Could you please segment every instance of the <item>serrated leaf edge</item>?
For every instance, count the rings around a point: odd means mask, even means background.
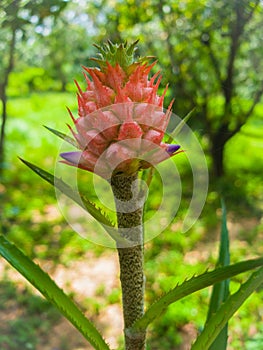
[[[202,332],[196,340],[194,344],[192,345],[191,350],[207,350],[213,342],[224,327],[227,322],[240,307],[248,298],[259,286],[263,284],[263,267],[254,272],[246,282],[242,284],[238,291],[229,297],[225,302],[221,304],[220,308],[214,313],[206,324]]]
[[[135,322],[133,326],[131,327],[131,331],[138,330],[146,330],[149,324],[165,310],[171,304],[181,299],[186,296],[216,283],[252,269],[263,265],[263,257],[258,259],[249,260],[238,263],[224,267],[218,268],[210,272],[206,272],[196,277],[193,277],[189,280],[176,287],[167,293],[165,294],[152,304],[141,318]]]
[[[118,245],[118,247],[125,247],[132,246],[134,243],[124,238],[119,234],[115,224],[108,218],[101,208],[96,207],[95,203],[91,202],[84,196],[76,192],[66,183],[61,179],[58,178],[37,166],[19,157],[18,157],[21,161],[38,175],[53,186],[54,186],[60,191],[74,201],[81,207],[89,212],[102,226],[105,230],[110,236]]]

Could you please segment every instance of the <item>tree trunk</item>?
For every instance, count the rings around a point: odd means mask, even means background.
[[[1,177],[4,166],[4,152],[5,134],[5,130],[7,114],[6,109],[7,100],[6,102],[6,96],[1,95],[2,107],[2,120],[0,134],[0,177]]]
[[[220,178],[223,177],[224,173],[224,158],[223,160],[224,154],[224,146],[216,143],[213,143],[211,151],[213,164],[213,171],[214,175],[216,178]]]
[[[12,27],[12,34],[10,42],[9,51],[8,64],[4,72],[3,76],[3,80],[0,87],[0,96],[2,103],[2,120],[0,134],[0,175],[1,177],[4,165],[4,156],[5,136],[5,132],[7,116],[7,96],[6,92],[8,85],[9,76],[13,69],[14,65],[14,57],[16,38],[16,28]]]
[[[131,332],[129,329],[137,319],[139,319],[144,314],[144,296],[143,247],[143,199],[139,190],[137,180],[137,174],[130,176],[113,176],[111,180],[111,185],[115,199],[117,214],[119,234],[123,237],[130,241],[131,244],[123,247],[118,247],[118,252],[120,268],[120,276],[122,291],[123,310],[124,322],[125,350],[141,350],[145,349],[145,344],[146,332]]]
[[[223,176],[225,172],[224,165],[224,149],[227,142],[235,133],[234,131],[229,131],[228,125],[228,121],[220,125],[220,127],[215,134],[211,135],[211,152],[213,163],[213,167],[214,175],[217,179]]]

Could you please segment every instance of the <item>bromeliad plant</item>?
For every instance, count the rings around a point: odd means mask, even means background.
[[[226,224],[226,216],[224,205],[221,244],[218,265],[215,270],[190,279],[172,289],[153,304],[145,309],[144,300],[144,213],[145,193],[139,185],[138,178],[140,173],[155,166],[180,152],[180,145],[163,142],[171,111],[172,102],[165,113],[162,107],[167,87],[161,97],[157,91],[162,77],[157,73],[150,77],[150,72],[156,62],[149,64],[151,58],[146,57],[135,60],[134,53],[137,42],[130,44],[114,44],[110,42],[102,47],[97,46],[100,52],[100,58],[92,59],[100,66],[96,68],[84,68],[87,87],[83,92],[78,83],[78,108],[79,116],[76,120],[70,111],[75,128],[70,127],[73,137],[49,128],[56,135],[77,148],[75,152],[62,152],[61,161],[65,164],[80,168],[98,175],[110,184],[115,200],[117,223],[113,223],[104,212],[81,193],[77,193],[72,187],[60,179],[25,160],[21,160],[35,172],[91,214],[104,228],[114,241],[118,252],[120,267],[124,324],[125,350],[141,350],[146,348],[146,334],[148,326],[173,303],[203,288],[214,285],[207,321],[200,335],[192,346],[192,350],[219,349],[226,349],[227,339],[227,322],[248,296],[263,282],[263,267],[256,270],[245,284],[233,295],[229,295],[228,279],[238,274],[263,265],[263,258],[238,263],[229,266],[228,238]],[[109,350],[110,348],[92,322],[88,320],[75,304],[42,269],[27,257],[1,234],[0,239],[0,253],[8,261],[40,291],[70,321],[97,350]],[[152,170],[146,182],[150,183]]]

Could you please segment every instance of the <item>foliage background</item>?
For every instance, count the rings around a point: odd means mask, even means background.
[[[84,85],[81,66],[94,64],[88,58],[97,54],[92,43],[101,43],[109,39],[113,41],[140,39],[138,54],[158,57],[157,70],[162,69],[163,80],[161,90],[169,82],[166,104],[175,96],[174,112],[182,117],[195,107],[194,115],[189,123],[197,135],[205,151],[211,172],[209,193],[202,215],[192,229],[183,236],[178,229],[189,199],[192,177],[190,170],[182,159],[176,159],[183,183],[184,195],[177,218],[166,231],[146,246],[147,303],[187,277],[213,267],[217,256],[218,226],[220,222],[220,194],[224,195],[228,211],[228,224],[231,236],[232,262],[261,255],[263,234],[262,211],[263,124],[262,85],[263,62],[262,39],[262,1],[230,1],[223,0],[181,1],[102,1],[62,1],[58,0],[18,1],[3,0],[0,5],[0,89],[2,103],[7,102],[4,147],[0,188],[0,226],[3,233],[29,255],[37,260],[50,271],[80,261],[88,254],[96,267],[96,259],[106,254],[114,259],[115,252],[94,245],[73,232],[58,211],[53,189],[41,181],[17,160],[18,155],[52,172],[61,142],[41,126],[45,125],[66,132],[68,119],[65,106],[77,113],[74,78]],[[13,350],[23,347],[27,349],[43,349],[53,326],[61,322],[59,315],[24,283],[10,280],[9,268],[3,266],[0,290],[0,320],[13,307],[15,317],[6,319],[5,326],[0,326],[0,344],[3,349]],[[182,341],[201,328],[205,320],[209,290],[205,290],[170,308],[167,314],[157,321],[151,329],[150,349],[183,349]],[[260,349],[263,343],[263,326],[262,291],[258,291],[230,321],[229,349]],[[118,286],[109,293],[102,284],[95,294],[104,303],[85,299],[80,301],[89,314],[99,316],[108,305],[116,305],[121,301]],[[223,158],[223,167],[219,173],[214,165],[221,151]],[[13,33],[16,38],[10,70],[10,50]],[[231,291],[236,290],[244,275],[231,282]],[[153,210],[158,198],[158,187],[152,189]],[[61,337],[60,349],[67,349],[65,339]],[[8,78],[7,85],[4,78],[7,72]]]

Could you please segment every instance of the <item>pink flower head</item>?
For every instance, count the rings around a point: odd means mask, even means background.
[[[78,84],[78,105],[79,119],[72,118],[75,124],[76,132],[70,128],[76,140],[80,150],[76,152],[68,152],[60,154],[64,163],[75,166],[96,173],[104,178],[108,179],[114,174],[120,174],[129,175],[140,170],[153,166],[178,153],[180,146],[161,143],[169,121],[171,110],[171,103],[166,114],[163,110],[163,102],[166,90],[160,97],[157,92],[161,79],[158,72],[149,79],[149,74],[155,63],[148,64],[147,59],[141,59],[136,62],[132,61],[136,42],[129,46],[125,44],[115,45],[109,42],[104,48],[98,47],[101,52],[102,59],[93,59],[99,63],[100,68],[84,68],[86,72],[85,76],[87,84],[86,90],[82,91]]]

